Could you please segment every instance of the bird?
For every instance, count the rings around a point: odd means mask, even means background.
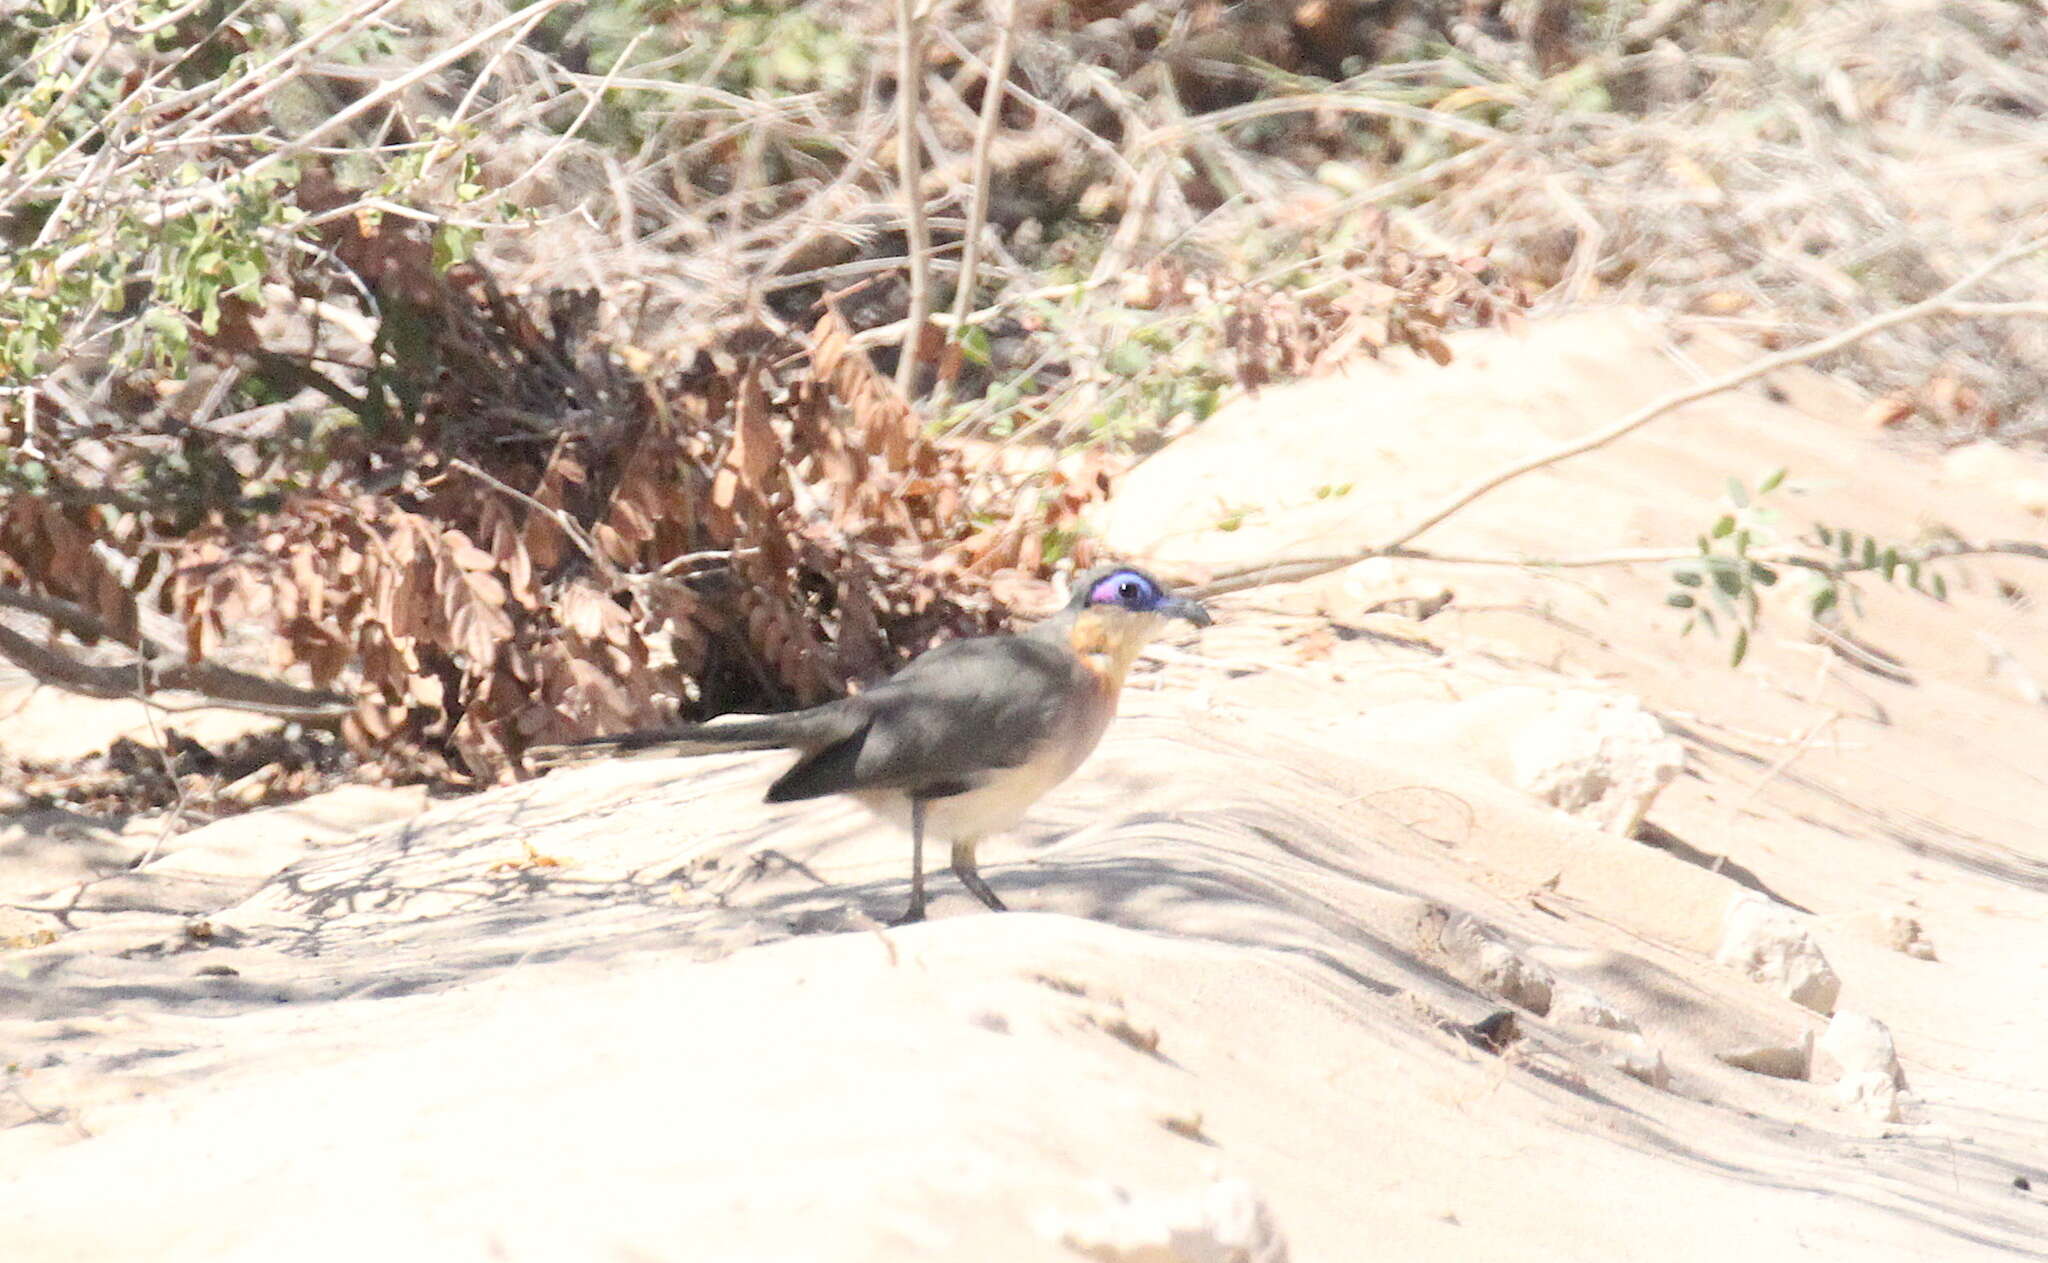
[[[781,714],[724,716],[711,721],[530,749],[526,761],[535,769],[619,758],[688,756],[737,751],[790,749],[801,757],[768,788],[764,801],[776,803],[843,794],[909,831],[913,847],[909,909],[890,924],[920,922],[926,915],[923,852],[928,833],[951,843],[951,869],[965,888],[994,912],[1007,907],[978,873],[975,850],[984,837],[1013,828],[1040,797],[1074,773],[1094,750],[1114,716],[1121,687],[1141,649],[1172,620],[1211,626],[1211,614],[1197,601],[1173,594],[1154,576],[1132,565],[1110,564],[1084,574],[1063,609],[1020,633],[964,638],[933,647],[870,689],[811,708]]]

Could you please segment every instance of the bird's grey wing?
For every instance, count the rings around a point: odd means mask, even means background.
[[[846,703],[866,721],[853,734],[801,761],[770,790],[771,802],[863,789],[896,788],[925,797],[941,797],[973,788],[988,772],[1025,763],[1055,731],[1082,680],[1073,654],[1045,641],[1010,637],[989,637],[948,643],[921,656],[901,673]]]

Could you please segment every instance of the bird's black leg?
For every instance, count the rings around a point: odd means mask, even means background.
[[[913,852],[911,898],[908,910],[890,924],[898,925],[918,922],[925,919],[925,900],[923,866],[923,839],[925,816],[925,800],[914,796],[911,800],[911,825]]]
[[[965,887],[990,909],[997,911],[1007,911],[1006,906],[995,894],[979,875],[975,860],[975,842],[954,841],[951,852],[951,865],[953,871]]]

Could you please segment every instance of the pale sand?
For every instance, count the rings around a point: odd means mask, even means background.
[[[1659,570],[1533,574],[1384,564],[1219,602],[1219,625],[1141,674],[1103,751],[982,863],[1016,914],[990,916],[941,874],[933,924],[876,930],[904,901],[907,843],[843,804],[760,805],[775,756],[615,764],[420,809],[417,799],[336,802],[337,827],[251,817],[176,841],[160,867],[93,883],[57,943],[0,957],[0,1050],[16,1065],[0,1140],[0,1259],[1039,1259],[1078,1257],[1124,1189],[1140,1227],[1164,1200],[1248,1187],[1296,1259],[1958,1259],[2048,1256],[2048,769],[2048,714],[1976,636],[2048,683],[2048,617],[1999,596],[1992,578],[2048,591],[2048,565],[1974,562],[1947,606],[1871,585],[1862,632],[1911,670],[1910,686],[1824,661],[1780,608],[1740,673],[1711,638],[1676,639]],[[1536,326],[1528,341],[1465,334],[1451,370],[1377,366],[1237,404],[1131,477],[1110,516],[1113,542],[1187,565],[1370,536],[1479,473],[1692,378],[1648,322],[1620,313]],[[1814,375],[1791,375],[1782,405],[1755,391],[1702,404],[1611,451],[1519,482],[1427,538],[1432,547],[1553,553],[1683,542],[1709,518],[1723,479],[1783,463],[1817,486],[1788,510],[1902,537],[1933,521],[1965,533],[2040,538],[2043,523],[1992,487],[1942,479],[1937,457],[1892,452],[1854,425],[1858,401]],[[1628,691],[1691,732],[1691,768],[1650,810],[1662,846],[1608,836],[1524,799],[1468,757],[1358,739],[1359,717],[1387,701],[1462,696],[1509,681]],[[1713,1054],[1817,1032],[1826,1021],[1712,961],[1723,910],[1748,886],[1809,910],[1849,1008],[1889,1024],[1911,1089],[1898,1124],[1841,1109],[1823,1086],[1736,1071]],[[1454,1032],[1503,1006],[1466,982],[1431,930],[1445,915],[1478,917],[1508,946],[1633,1018],[1671,1070],[1663,1092],[1610,1068],[1578,1032],[1522,1011],[1522,1039],[1495,1057]],[[148,837],[94,838],[102,863],[20,831],[3,839],[9,903],[64,884],[117,866]],[[1887,950],[1863,923],[1895,909],[1919,919],[1939,959]],[[1459,600],[1422,626],[1362,608],[1445,585]],[[1269,506],[1226,532],[1202,498]],[[1177,1252],[1094,1257],[1228,1258],[1185,1230]],[[1304,640],[1324,614],[1376,634]],[[528,843],[563,866],[510,869]]]

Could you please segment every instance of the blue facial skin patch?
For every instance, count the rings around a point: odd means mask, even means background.
[[[1130,571],[1119,571],[1099,581],[1090,594],[1089,601],[1091,605],[1116,604],[1135,611],[1145,611],[1155,608],[1162,599],[1162,592],[1143,575]]]

